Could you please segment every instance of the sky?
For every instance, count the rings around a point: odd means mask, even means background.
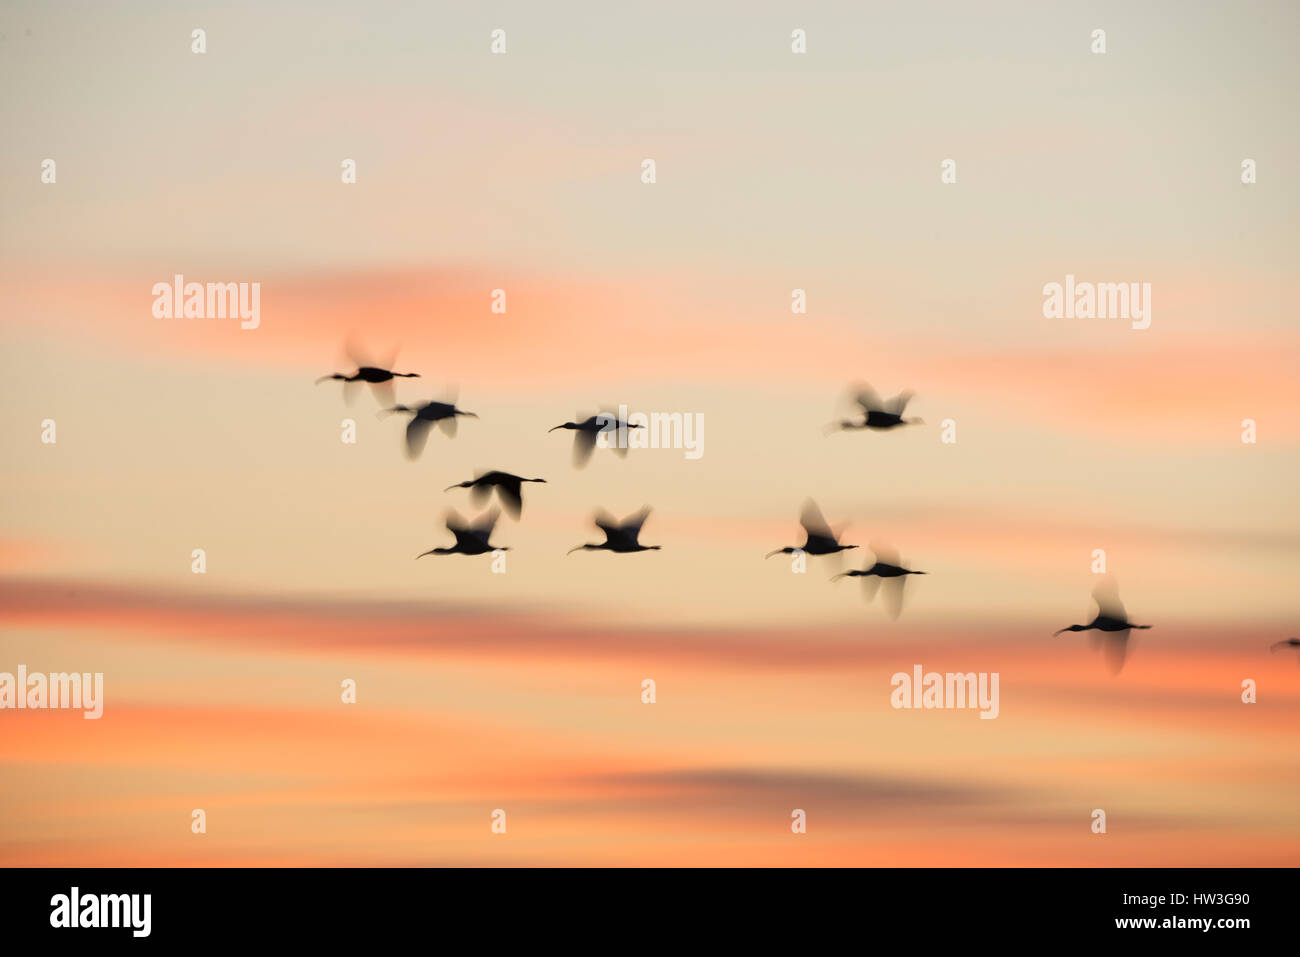
[[[1300,662],[1269,645],[1295,634],[1300,557],[1297,283],[1297,10],[1289,4],[776,3],[188,4],[0,4],[0,447],[0,670],[104,672],[105,714],[0,710],[0,863],[13,864],[1031,865],[1296,865]],[[703,416],[703,455],[643,448],[574,468],[564,421],[622,402],[635,411]],[[476,415],[408,461],[399,417],[319,376],[348,371],[347,341],[422,377],[397,382],[399,402],[449,397]],[[466,491],[443,489],[490,467],[548,480],[525,488],[524,516],[497,523],[504,556],[413,558],[450,540],[445,510],[476,514]],[[1001,674],[1001,714],[892,709],[890,677],[914,667]],[[261,322],[155,317],[152,288],[179,273],[196,282],[260,282]],[[1080,281],[1150,283],[1151,323],[1044,317],[1044,284]],[[1083,636],[1052,632],[1090,617],[1098,548],[1141,632],[1118,676]],[[893,543],[918,576],[898,621],[836,572],[861,567],[873,542]],[[825,432],[861,380],[888,396],[907,390],[920,424],[888,432]],[[857,551],[809,559],[806,574],[767,552],[801,543],[800,506],[811,496]],[[649,504],[642,554],[564,553],[598,537],[593,510],[625,516]],[[807,811],[807,834],[791,833],[791,810]],[[1097,807],[1112,821],[1104,836],[1089,829]]]

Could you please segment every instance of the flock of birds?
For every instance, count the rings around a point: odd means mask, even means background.
[[[380,364],[360,357],[355,345],[349,345],[349,355],[357,367],[353,374],[333,373],[316,381],[343,381],[346,399],[351,400],[350,387],[362,383],[369,385],[385,414],[405,413],[411,416],[404,435],[408,458],[419,458],[434,427],[454,438],[460,417],[478,418],[476,414],[457,408],[454,395],[414,406],[396,404],[393,382],[397,378],[418,378],[420,373],[391,371],[395,355]],[[1131,632],[1153,627],[1130,621],[1112,579],[1106,579],[1092,592],[1097,611],[1090,622],[1065,626],[1053,634],[1094,631],[1093,644],[1101,648],[1112,673],[1118,674],[1127,656]],[[893,546],[873,542],[869,547],[874,559],[863,567],[834,575],[832,581],[847,577],[860,577],[868,603],[883,589],[886,612],[895,620],[902,611],[904,587],[908,577],[928,573],[906,567]],[[903,417],[912,394],[907,391],[885,401],[869,386],[859,385],[852,396],[861,414],[832,423],[826,431],[887,431],[924,422],[920,419]],[[469,489],[471,500],[479,509],[489,504],[494,492],[506,511],[518,521],[523,511],[522,484],[546,482],[542,478],[526,478],[499,470],[478,471],[474,478],[446,487]],[[455,538],[454,546],[433,548],[418,555],[479,555],[509,548],[490,542],[500,512],[493,508],[469,523],[453,509],[448,511],[445,525]],[[641,544],[639,535],[651,509],[647,506],[620,522],[603,510],[597,511],[592,522],[605,534],[604,542],[580,544],[569,550],[626,553],[657,550],[663,546]],[[840,542],[840,534],[832,529],[813,500],[806,500],[799,520],[807,536],[802,546],[788,546],[768,552],[768,559],[779,554],[836,555],[859,546]],[[642,427],[607,413],[597,413],[558,425],[548,431],[574,431],[573,461],[576,468],[586,466],[601,434]],[[1270,649],[1300,648],[1300,637],[1276,642]],[[628,448],[616,443],[610,447],[624,457]]]

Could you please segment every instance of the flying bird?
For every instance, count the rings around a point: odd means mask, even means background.
[[[545,483],[546,479],[536,478],[525,478],[506,472],[494,470],[485,472],[477,472],[474,479],[455,484],[443,491],[449,491],[454,488],[467,488],[471,490],[471,501],[480,508],[486,505],[495,489],[501,502],[512,517],[516,519],[520,518],[522,507],[521,483]]]
[[[872,387],[864,383],[856,387],[852,396],[853,400],[861,409],[862,419],[844,419],[829,426],[829,431],[840,430],[856,430],[869,429],[879,431],[885,431],[905,425],[919,425],[924,424],[921,418],[904,418],[903,413],[907,404],[912,397],[912,393],[906,391],[888,400],[882,400]]]
[[[651,506],[645,506],[639,511],[621,522],[617,521],[604,510],[597,511],[594,518],[594,524],[605,533],[606,539],[603,543],[586,543],[569,550],[569,554],[581,550],[606,550],[619,553],[626,553],[661,549],[661,545],[644,545],[638,542],[640,531],[651,510]]]
[[[394,405],[395,401],[392,382],[397,377],[420,377],[420,373],[391,371],[391,367],[396,358],[396,350],[384,360],[378,361],[368,358],[355,343],[349,342],[345,347],[348,357],[357,367],[357,371],[350,375],[338,373],[323,376],[316,380],[317,385],[325,381],[336,380],[344,382],[344,399],[350,404],[353,397],[350,386],[356,383],[368,383],[380,406]]]
[[[806,533],[806,543],[801,547],[787,547],[774,550],[764,557],[769,558],[778,554],[789,554],[799,551],[814,555],[831,554],[859,547],[855,545],[843,545],[838,542],[839,535],[832,531],[815,502],[809,498],[803,505],[800,521]]]
[[[493,510],[478,518],[472,523],[467,523],[463,517],[454,510],[448,510],[445,525],[455,535],[456,543],[453,547],[437,547],[416,556],[457,554],[478,555],[498,550],[508,550],[508,546],[493,546],[489,541],[491,535],[499,514],[497,510]]]
[[[596,445],[598,435],[603,432],[616,432],[622,429],[644,428],[639,424],[633,424],[619,420],[617,415],[609,413],[598,413],[584,418],[582,413],[578,413],[575,421],[566,422],[549,430],[551,432],[562,429],[576,432],[573,450],[573,462],[575,467],[582,468],[587,464]],[[621,456],[626,457],[628,449],[616,443],[610,447]]]
[[[455,437],[457,430],[457,417],[462,416],[478,418],[477,414],[458,409],[453,402],[431,401],[415,407],[398,405],[382,410],[382,413],[411,413],[412,417],[406,428],[406,447],[408,458],[413,460],[419,457],[427,441],[429,432],[435,424],[450,437]]]
[[[1065,632],[1080,632],[1094,630],[1102,633],[1094,637],[1093,646],[1101,645],[1111,672],[1118,675],[1125,661],[1131,629],[1145,630],[1153,626],[1135,624],[1129,621],[1124,607],[1118,596],[1117,586],[1110,580],[1100,583],[1093,591],[1092,595],[1099,611],[1090,623],[1084,624],[1073,624],[1058,630],[1054,635],[1059,635]]]
[[[912,570],[903,566],[897,550],[887,545],[874,543],[869,546],[876,557],[872,564],[860,570],[854,569],[833,576],[832,581],[845,577],[861,577],[866,601],[872,602],[883,583],[884,589],[884,605],[891,618],[897,619],[901,613],[907,576],[928,574],[923,571]]]

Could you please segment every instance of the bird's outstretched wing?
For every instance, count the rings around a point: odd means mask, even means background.
[[[348,359],[359,369],[363,367],[371,367],[392,368],[389,366],[377,366],[376,361],[370,353],[359,341],[355,336],[349,335],[344,345],[344,352]]]
[[[427,442],[432,423],[426,419],[420,418],[417,413],[406,426],[406,446],[408,458],[414,460],[420,456]]]
[[[386,408],[396,404],[394,387],[392,380],[379,383],[370,383],[370,387],[373,395],[381,407]]]
[[[872,542],[869,546],[875,557],[878,562],[895,566],[901,568],[901,559],[898,550],[890,544],[882,542]]]
[[[492,532],[499,517],[499,510],[493,509],[478,517],[471,526],[471,533],[485,543],[489,540]]]
[[[502,479],[497,486],[499,497],[507,512],[516,520],[520,517],[522,508],[521,481],[517,478],[511,479]],[[489,490],[484,488],[485,493]]]
[[[853,400],[861,407],[864,412],[882,411],[882,402],[880,396],[869,384],[859,383],[852,388]]]
[[[872,575],[860,576],[865,600],[869,603],[874,600],[880,588],[882,580],[878,576]]]
[[[1114,579],[1106,577],[1093,589],[1092,596],[1097,605],[1101,615],[1123,622],[1128,620],[1124,606],[1119,597],[1118,586]]]
[[[639,535],[640,531],[652,509],[650,506],[646,505],[635,513],[629,516],[620,523],[621,529],[632,534],[634,537]]]
[[[891,619],[897,620],[901,613],[903,606],[906,583],[906,577],[900,577],[887,580],[883,584],[883,601],[886,612]]]
[[[454,509],[449,509],[445,514],[445,524],[447,528],[455,537],[458,544],[462,544],[472,536],[472,528],[461,514]]]
[[[1124,629],[1119,631],[1105,633],[1102,637],[1102,651],[1108,667],[1112,674],[1118,675],[1122,669],[1126,659],[1130,636],[1130,630]]]
[[[892,398],[886,403],[884,411],[901,416],[905,408],[913,394],[909,391],[905,391]]]
[[[357,391],[364,385],[359,381],[353,381],[343,380],[343,396],[346,405],[350,407],[355,403]]]
[[[579,430],[574,432],[573,463],[576,468],[583,468],[589,461],[595,448],[597,439],[597,433]]]
[[[821,544],[831,546],[837,544],[837,537],[829,526],[817,505],[811,498],[804,503],[800,518],[800,522],[807,535],[807,545]]]
[[[815,501],[810,498],[804,502],[801,510],[800,523],[810,537],[817,537],[834,539],[834,535]]]

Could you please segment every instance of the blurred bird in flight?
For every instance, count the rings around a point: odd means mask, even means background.
[[[467,488],[471,490],[471,501],[480,508],[486,505],[494,489],[507,512],[516,520],[520,517],[522,509],[522,483],[545,483],[546,479],[536,478],[525,478],[506,472],[493,470],[484,472],[476,472],[475,478],[448,487],[445,491],[449,491],[454,488]]]
[[[864,593],[867,601],[871,602],[883,585],[884,589],[883,601],[887,612],[891,618],[897,619],[901,613],[907,576],[928,574],[923,571],[911,570],[904,567],[897,551],[891,546],[873,542],[869,547],[874,554],[875,562],[861,570],[852,570],[835,575],[832,580],[837,580],[844,577],[858,577],[862,579]]]
[[[571,548],[568,554],[582,550],[604,550],[620,553],[626,553],[661,549],[661,545],[642,545],[639,541],[639,535],[642,527],[651,510],[651,506],[644,506],[640,511],[618,523],[607,511],[600,510],[595,514],[594,523],[606,536],[604,543],[588,543]]]
[[[508,546],[492,546],[489,541],[499,513],[495,510],[481,516],[472,523],[467,523],[461,515],[454,510],[449,510],[446,519],[446,526],[456,538],[456,544],[451,547],[438,547],[420,554],[417,558],[432,555],[462,554],[467,555],[477,555],[498,550],[508,550]]]
[[[1093,645],[1102,647],[1108,665],[1113,674],[1118,674],[1125,663],[1131,629],[1145,630],[1153,626],[1135,624],[1129,621],[1124,607],[1119,598],[1117,585],[1113,580],[1107,579],[1097,585],[1092,594],[1099,610],[1092,621],[1086,624],[1073,624],[1058,630],[1055,635],[1070,632],[1097,631],[1102,634],[1093,637]]]

